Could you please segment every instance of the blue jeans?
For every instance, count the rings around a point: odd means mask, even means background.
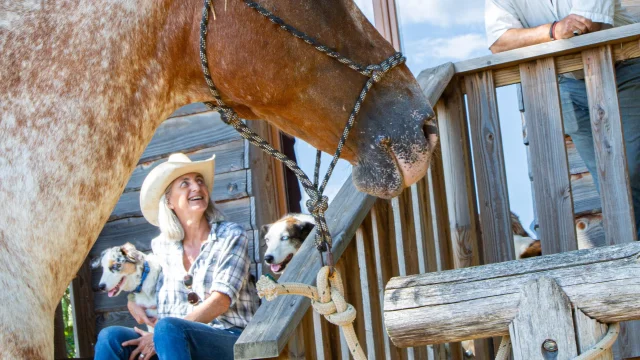
[[[164,360],[214,359],[218,360],[233,359],[233,346],[243,330],[239,328],[223,329],[213,328],[204,324],[176,318],[164,318],[159,320],[154,329],[154,343],[159,359]],[[112,326],[104,329],[100,332],[95,348],[95,360],[128,360],[135,346],[121,347],[123,342],[140,337],[133,329],[120,326]]]
[[[640,239],[640,58],[620,62],[616,64],[616,77],[619,101],[630,181],[636,228]],[[599,191],[598,177],[586,88],[584,80],[578,80],[560,76],[559,85],[562,105],[565,133],[571,136],[578,152],[592,176],[596,187]]]

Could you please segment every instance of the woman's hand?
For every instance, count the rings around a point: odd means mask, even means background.
[[[127,341],[121,344],[123,347],[128,346],[136,346],[136,349],[134,349],[129,358],[129,360],[136,360],[136,358],[144,359],[148,359],[156,354],[154,345],[153,340],[153,334],[134,327],[134,329],[137,333],[141,335],[139,338]]]
[[[149,326],[153,327],[157,321],[157,318],[149,318],[146,313],[146,308],[131,301],[128,301],[127,305],[128,309],[138,324],[145,324]],[[155,306],[150,308],[155,310]]]

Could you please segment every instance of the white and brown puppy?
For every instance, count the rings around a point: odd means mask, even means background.
[[[93,260],[91,265],[94,270],[101,266],[103,271],[99,284],[99,290],[107,292],[108,297],[113,297],[118,295],[123,291],[132,292],[135,303],[147,308],[146,312],[148,317],[157,317],[157,310],[149,308],[156,307],[156,284],[161,271],[161,266],[159,261],[154,255],[146,255],[136,249],[134,245],[127,243],[125,245],[113,247],[103,251],[100,256]],[[153,330],[150,326],[148,331],[152,332]]]
[[[305,214],[288,214],[274,223],[262,226],[262,231],[267,248],[264,258],[266,264],[270,266],[272,272],[276,274],[281,274],[298,250],[315,225],[313,217]]]

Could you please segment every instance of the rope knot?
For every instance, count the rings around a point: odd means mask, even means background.
[[[311,214],[324,214],[328,208],[328,197],[324,195],[320,197],[315,199],[316,200],[312,199],[307,200],[306,204],[308,209]]]

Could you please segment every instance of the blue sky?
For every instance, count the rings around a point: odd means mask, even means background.
[[[423,70],[447,62],[455,62],[490,54],[486,41],[484,29],[484,0],[463,1],[457,0],[396,0],[400,19],[402,51],[407,58],[407,65],[416,76]],[[515,86],[497,89],[497,94],[505,157],[506,169],[511,209],[519,215],[527,229],[533,218],[533,211],[525,148],[522,141],[521,118],[519,113]],[[298,139],[295,147],[298,158],[305,172],[312,175],[315,156],[315,149]],[[326,191],[331,199],[340,187],[351,170],[348,163],[340,161]],[[355,0],[358,5],[369,19],[373,23],[373,9],[371,0]],[[325,154],[322,165],[325,170],[330,160],[330,156]]]

